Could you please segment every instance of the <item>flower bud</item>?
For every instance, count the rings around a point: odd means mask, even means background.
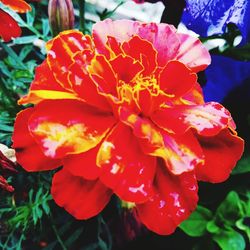
[[[74,13],[72,0],[49,0],[48,11],[49,19],[51,30],[54,36],[58,34],[60,32],[65,30],[72,29],[74,26]]]

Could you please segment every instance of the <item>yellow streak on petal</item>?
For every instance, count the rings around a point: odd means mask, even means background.
[[[36,135],[42,137],[42,143],[45,150],[45,155],[52,157],[56,156],[56,151],[60,148],[66,148],[69,152],[67,153],[78,153],[85,152],[90,149],[96,146],[102,139],[105,134],[99,135],[97,131],[89,131],[82,123],[78,123],[68,126],[59,123],[47,122],[40,123],[33,132]]]
[[[76,95],[72,93],[66,92],[57,91],[49,90],[32,90],[34,91],[30,91],[28,95],[23,97],[20,100],[19,98],[18,104],[27,104],[29,103],[36,104],[43,100],[50,99],[77,99]]]

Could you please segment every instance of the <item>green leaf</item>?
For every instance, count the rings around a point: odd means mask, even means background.
[[[237,193],[233,191],[231,191],[227,196],[226,198],[221,204],[218,208],[216,212],[216,221],[217,225],[222,224],[226,225],[233,226],[238,219],[240,219],[243,214],[243,212],[242,203]]]
[[[32,10],[26,13],[26,18],[28,27],[29,26],[33,26],[33,25],[35,18],[35,9],[36,8],[32,7]]]
[[[248,155],[246,156],[245,156],[241,158],[232,172],[233,175],[239,174],[248,173],[250,172],[250,156]]]
[[[64,242],[66,246],[70,247],[70,245],[71,247],[73,243],[79,238],[82,233],[84,228],[82,227],[80,228],[79,228],[72,233],[68,239]]]
[[[198,237],[204,235],[206,232],[206,228],[207,224],[213,217],[212,212],[206,208],[201,206],[198,206],[196,210],[192,213],[188,219],[181,223],[181,224],[179,227],[188,235],[192,237]]]
[[[250,217],[246,217],[244,218],[243,218],[237,221],[236,224],[237,228],[238,228],[246,233],[247,236],[250,243]]]
[[[209,221],[207,224],[207,227],[206,228],[208,232],[213,233],[211,234],[218,233],[220,231],[220,227],[217,226],[214,220],[211,220],[213,221]]]
[[[50,213],[50,208],[46,200],[43,200],[42,205],[43,210],[44,210],[47,215]]]
[[[232,229],[230,230],[222,230],[220,233],[213,235],[213,240],[220,246],[222,250],[244,250],[246,245],[243,236],[240,234]]]

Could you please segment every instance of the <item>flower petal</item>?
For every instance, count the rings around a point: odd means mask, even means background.
[[[133,36],[129,41],[122,43],[122,48],[126,55],[130,56],[141,63],[143,65],[144,69],[142,73],[142,74],[146,75],[150,75],[155,69],[157,65],[156,58],[157,53],[155,49],[153,47],[151,43],[146,40],[142,40],[141,38],[137,36]]]
[[[229,129],[223,129],[220,133],[213,137],[198,136],[199,142],[203,150],[205,157],[205,165],[196,167],[196,175],[198,180],[216,183],[225,181],[229,176],[232,170],[235,166],[238,160],[240,159],[244,149],[244,142],[241,138],[236,135],[231,133]]]
[[[211,59],[210,55],[208,51],[202,44],[199,39],[185,34],[179,34],[177,33],[180,44],[181,45],[177,53],[176,60],[179,60],[195,72],[198,72],[203,70],[211,63]]]
[[[164,68],[162,72],[160,73],[159,84],[161,89],[166,93],[170,95],[174,95],[175,98],[181,97],[191,89],[192,89],[197,80],[197,75],[195,74],[190,70],[182,63],[178,61],[170,61]]]
[[[111,60],[110,63],[114,71],[117,76],[117,78],[125,83],[130,83],[135,76],[144,69],[140,62],[131,57],[132,56],[124,55],[120,54],[120,55]]]
[[[47,44],[48,50],[48,54],[47,58],[49,66],[53,72],[54,76],[61,85],[62,87],[66,88],[71,89],[70,82],[69,84],[68,77],[69,72],[68,68],[73,62],[73,55],[77,52],[86,49],[92,50],[92,44],[90,36],[85,36],[79,31],[70,30],[66,31],[60,33],[60,34]]]
[[[102,211],[109,201],[112,194],[112,191],[108,189],[98,180],[94,181],[86,180],[80,177],[72,176],[66,169],[62,169],[53,176],[52,184],[51,193],[55,201],[58,205],[62,207],[77,219],[88,219],[96,215]]]
[[[0,20],[1,18],[0,25],[0,35],[5,42],[7,42],[11,41],[11,38],[15,38],[20,36],[21,34],[21,29],[18,25],[16,21],[7,13],[1,9],[0,10]]]
[[[154,156],[163,158],[165,162],[168,169],[174,174],[178,175],[184,172],[192,171],[198,164],[203,164],[204,160],[203,161],[204,156],[200,146],[196,138],[190,130],[185,133],[186,134],[178,135],[170,134],[159,129],[153,124],[150,120],[144,119],[132,113],[125,109],[121,108],[120,111],[120,117],[121,121],[131,127],[135,136],[138,137],[141,147],[144,153]]]
[[[13,10],[20,13],[24,13],[30,11],[31,11],[31,6],[23,0],[1,0],[1,2],[5,5],[9,7]]]
[[[69,67],[69,74],[68,78],[73,89],[81,99],[85,100],[87,104],[97,107],[102,110],[109,110],[111,109],[105,97],[104,97],[98,93],[97,85],[90,76],[89,72],[87,71],[87,67],[91,64],[91,60],[92,60],[94,56],[93,51],[85,49],[87,50],[80,51],[75,53],[73,57],[73,62]]]
[[[35,73],[35,77],[31,85],[30,90],[27,96],[22,97],[18,102],[20,104],[24,104],[31,103],[35,104],[45,99],[75,99],[77,98],[75,94],[71,91],[64,88],[58,83],[54,76],[52,71],[49,67],[46,59],[41,65],[37,67]]]
[[[29,120],[29,129],[46,156],[53,158],[61,158],[68,154],[85,152],[94,147],[100,142],[115,122],[114,118],[108,113],[104,113],[100,112],[96,109],[91,107],[80,101],[74,100],[49,100],[41,102],[37,105],[34,113]]]
[[[197,194],[198,188],[195,176],[192,172],[183,174],[178,176],[172,175],[161,165],[164,163],[159,163],[155,179],[155,195],[146,202],[142,204],[138,204],[136,207],[140,219],[145,226],[151,230],[159,234],[163,235],[167,235],[173,233],[178,225],[184,220],[188,218],[191,213],[196,207],[198,199],[198,195]]]
[[[97,165],[101,167],[102,170],[100,179],[103,183],[114,191],[122,200],[139,203],[144,202],[149,198],[152,193],[152,184],[155,172],[155,158],[144,154],[141,150],[139,145],[130,128],[120,122],[104,140],[99,150],[97,157]]]
[[[25,110],[18,113],[17,117],[15,122],[13,135],[12,137],[13,143],[12,147],[15,149],[16,153],[17,162],[27,171],[36,171],[51,170],[56,168],[60,166],[61,162],[58,160],[54,160],[45,156],[38,145],[36,143],[34,139],[31,135],[28,129],[28,121],[30,117],[34,112],[34,108],[29,108]]]
[[[229,112],[223,106],[218,103],[211,102],[201,105],[191,105],[193,106],[185,105],[181,105],[168,108],[161,109],[156,111],[152,114],[151,118],[158,126],[167,131],[173,132],[177,134],[182,134],[186,132],[190,128],[194,128],[200,134],[206,136],[212,136],[217,134],[223,129],[229,126],[234,129],[235,125]]]
[[[175,58],[180,45],[179,40],[176,34],[176,30],[173,25],[163,24],[164,23],[159,24],[151,23],[147,24],[135,21],[127,20],[120,20],[112,21],[111,19],[107,19],[97,23],[93,26],[93,31],[94,41],[97,48],[98,52],[102,53],[108,56],[110,52],[107,48],[106,45],[109,36],[115,37],[118,42],[124,42],[129,40],[133,36],[137,35],[141,38],[146,40],[150,42],[156,50],[158,52],[157,57],[158,64],[161,66],[165,66],[168,61]]]
[[[82,177],[85,179],[90,180],[94,180],[98,178],[100,174],[100,169],[96,164],[96,158],[99,148],[99,144],[98,146],[83,153],[77,154],[67,155],[63,160],[63,164],[64,168],[72,174],[72,175]]]

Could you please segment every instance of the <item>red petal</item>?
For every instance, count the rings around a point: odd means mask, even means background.
[[[9,192],[13,192],[14,190],[14,188],[10,185],[9,185],[7,181],[4,177],[0,175],[0,188],[4,190]],[[0,191],[1,193],[1,189]]]
[[[170,60],[175,58],[180,45],[179,40],[176,33],[176,30],[173,26],[161,23],[161,24],[150,23],[148,24],[134,21],[126,20],[120,20],[112,21],[111,19],[107,19],[103,21],[96,23],[93,27],[93,31],[94,41],[97,48],[100,53],[104,53],[108,56],[110,52],[106,46],[107,41],[109,36],[115,37],[118,42],[124,42],[128,40],[135,35],[137,35],[141,38],[146,40],[153,44],[153,46],[156,50],[158,52],[157,57],[158,63],[160,66],[164,66]],[[141,50],[143,51],[143,47]]]
[[[8,14],[2,10],[0,8],[0,35],[5,42],[7,42],[11,41],[11,38],[15,38],[20,36],[21,34],[21,29],[18,25],[16,21]]]
[[[226,180],[229,176],[232,170],[235,166],[238,160],[240,159],[244,149],[244,142],[241,138],[236,135],[231,133],[229,129],[223,129],[220,133],[213,137],[198,136],[198,139],[202,147],[205,157],[205,165],[197,167],[196,170],[197,179],[203,181],[215,183],[222,182]]]
[[[42,149],[44,154],[52,158],[61,158],[68,154],[85,152],[94,147],[100,142],[115,122],[114,118],[109,113],[101,113],[96,109],[89,106],[80,101],[74,100],[50,100],[41,102],[37,105],[34,113],[29,121],[29,128],[32,134]]]
[[[20,13],[24,13],[28,11],[31,11],[31,6],[28,4],[23,0],[1,0],[1,2],[15,11]]]
[[[182,135],[176,135],[167,133],[157,128],[153,124],[150,120],[144,119],[132,113],[127,110],[120,108],[120,118],[122,122],[123,122],[132,128],[135,135],[139,140],[142,149],[144,153],[154,156],[160,157],[164,159],[169,170],[174,174],[178,175],[184,172],[190,171],[194,169],[197,164],[203,164],[203,154],[198,142],[196,138],[191,131],[189,131]]]
[[[183,96],[186,93],[191,89],[192,89],[197,80],[197,75],[193,73],[188,69],[185,65],[178,61],[170,61],[165,67],[161,73],[160,74],[159,85],[160,83],[160,88],[167,94],[173,95],[176,98]]]
[[[121,55],[121,54],[112,60],[111,59],[110,63],[114,71],[117,76],[117,78],[125,83],[129,84],[136,75],[143,70],[143,66],[139,63],[140,62],[135,60],[131,57],[126,55]]]
[[[51,193],[55,201],[58,205],[62,207],[77,219],[88,219],[96,215],[102,211],[109,201],[112,194],[111,190],[107,189],[100,181],[94,181],[86,180],[80,177],[73,176],[67,171],[63,169],[56,173],[53,178],[52,183]]]
[[[181,105],[163,109],[154,112],[151,117],[154,122],[160,127],[164,129],[178,134],[182,134],[190,128],[195,128],[199,134],[206,136],[212,136],[218,134],[221,130],[230,126],[234,129],[235,127],[230,114],[223,106],[218,103],[212,102],[202,105],[191,105],[193,106],[185,105]]]
[[[35,77],[31,85],[28,95],[21,98],[18,103],[20,104],[24,104],[31,103],[35,104],[45,99],[76,99],[76,95],[71,91],[64,88],[58,83],[48,65],[47,60],[45,60],[41,65],[37,67],[35,73]]]
[[[184,220],[188,218],[191,213],[196,207],[198,199],[197,193],[198,189],[197,183],[195,177],[193,173],[185,173],[181,175],[177,176],[171,175],[160,162],[157,172],[155,180],[155,195],[146,202],[142,204],[137,204],[137,209],[139,217],[143,224],[149,229],[159,234],[163,235],[167,235],[173,233],[178,225]]]
[[[49,42],[47,46],[49,50],[47,58],[49,66],[58,82],[65,88],[71,89],[70,82],[69,84],[68,77],[69,72],[68,68],[73,62],[73,56],[76,52],[81,51],[85,49],[89,49],[92,50],[92,44],[90,36],[84,36],[81,32],[70,30],[62,32],[56,37],[51,41]]]
[[[200,85],[196,82],[193,87],[193,89],[192,89],[182,96],[182,100],[184,104],[188,105],[199,104],[204,104],[204,99],[202,89]]]
[[[83,99],[90,105],[97,107],[102,110],[109,110],[111,109],[105,97],[104,97],[98,93],[97,86],[91,78],[89,72],[87,72],[87,68],[91,63],[92,58],[93,59],[94,55],[92,51],[90,50],[85,50],[77,52],[73,57],[73,61],[75,61],[70,65],[69,70],[69,78],[68,78],[72,86],[73,90],[77,93],[79,97]]]
[[[102,55],[96,55],[94,59],[91,62],[90,66],[88,67],[88,71],[91,75],[91,76],[95,81],[98,86],[98,88],[100,92],[109,93],[115,95],[117,94],[116,91],[117,80],[114,72],[110,64],[106,58]]]
[[[193,70],[193,71],[198,72],[203,70],[211,63],[211,59],[210,55],[208,51],[202,44],[199,39],[185,34],[177,34],[180,41],[180,45],[181,45],[177,53],[176,59],[180,61]]]
[[[17,161],[25,170],[30,171],[39,171],[55,169],[61,165],[61,161],[51,159],[45,156],[31,135],[28,129],[28,121],[30,117],[34,112],[34,108],[29,108],[19,113],[18,114],[15,122],[13,135],[12,137],[13,143],[12,147],[16,150],[16,155]]]
[[[129,127],[119,123],[110,133],[105,139],[101,146],[97,156],[97,163],[102,169],[100,179],[103,183],[114,191],[122,200],[139,203],[146,201],[152,193],[152,183],[155,172],[155,158],[147,155],[143,154],[137,141]]]
[[[100,174],[100,169],[96,164],[96,159],[97,153],[99,149],[99,144],[98,146],[86,152],[78,154],[67,155],[63,160],[63,167],[73,175],[81,177],[88,180],[94,180],[98,178]]]
[[[127,42],[122,43],[122,48],[126,55],[130,56],[141,63],[142,64],[144,68],[143,73],[145,75],[150,75],[155,69],[157,65],[156,58],[157,53],[150,42],[143,40],[139,37],[138,36],[134,36]]]

